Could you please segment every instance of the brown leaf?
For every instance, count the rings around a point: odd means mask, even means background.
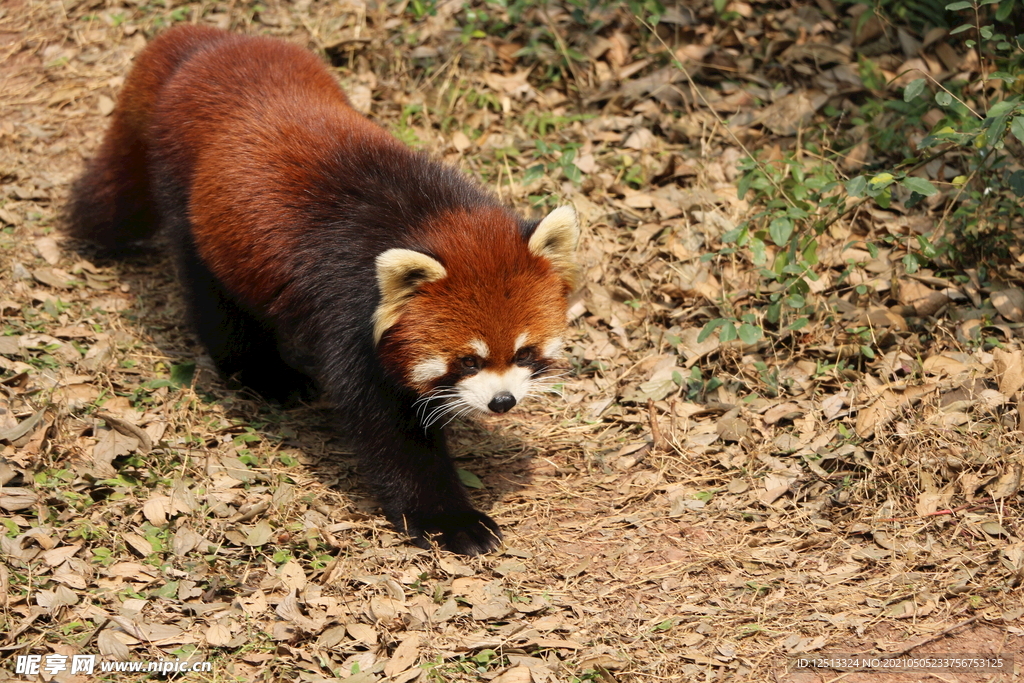
[[[102,390],[94,384],[73,384],[59,387],[54,392],[54,400],[65,403],[70,410],[76,411],[89,406],[101,396]]]
[[[490,88],[496,92],[508,94],[513,97],[524,97],[532,95],[536,92],[528,81],[528,77],[533,67],[520,70],[508,76],[494,73],[487,73],[483,75],[483,80]]]
[[[346,633],[346,627],[343,625],[335,625],[324,630],[317,639],[316,643],[319,648],[332,648],[337,646],[344,640]]]
[[[405,671],[414,665],[418,657],[420,643],[421,639],[419,635],[414,634],[403,640],[396,649],[390,660],[385,664],[384,671],[385,675],[389,677],[393,677],[400,673]]]
[[[285,598],[275,607],[275,612],[284,619],[291,622],[304,631],[308,633],[318,633],[322,628],[323,624],[315,621],[309,617],[303,614],[298,601],[296,590],[291,590]]]
[[[35,593],[35,600],[37,604],[51,612],[61,607],[69,606],[77,604],[79,599],[76,593],[64,585],[56,586],[54,591],[42,590]]]
[[[7,441],[12,443],[31,433],[43,419],[45,414],[45,410],[39,410],[28,418],[19,423],[15,426],[0,432],[0,441]]]
[[[613,69],[618,70],[624,64],[628,58],[632,41],[631,37],[620,29],[616,29],[608,38],[609,43],[608,50],[608,60]]]
[[[11,598],[9,591],[10,587],[10,572],[4,564],[0,563],[0,606],[7,606],[7,605]]]
[[[920,516],[927,516],[937,511],[940,507],[947,508],[953,492],[942,492],[934,491],[920,493],[915,504],[915,512]]]
[[[137,448],[141,454],[145,455],[151,450],[152,446],[148,433],[138,427],[127,420],[117,417],[107,412],[97,412],[96,417],[102,419],[114,430],[127,437],[137,440]]]
[[[300,591],[305,588],[307,582],[307,578],[301,565],[293,559],[285,563],[278,571],[278,576],[284,585],[292,589]]]
[[[561,649],[581,650],[585,646],[576,641],[566,639],[550,638],[532,638],[526,642],[526,646],[531,647]]]
[[[96,444],[93,450],[92,457],[96,475],[105,478],[116,476],[116,471],[112,465],[113,460],[120,456],[129,454],[136,451],[139,445],[139,440],[133,437],[126,436],[112,429],[101,430]]]
[[[23,347],[21,343],[21,335],[11,335],[9,336],[0,336],[0,355],[15,356],[20,356]]]
[[[223,647],[229,644],[232,638],[230,629],[223,625],[215,624],[206,629],[205,637],[207,644],[213,647]]]
[[[46,236],[35,239],[35,244],[36,248],[44,260],[52,266],[60,262],[60,250],[54,238]]]
[[[346,628],[350,636],[356,640],[371,646],[376,645],[378,638],[377,632],[369,625],[358,623],[348,623]]]
[[[956,377],[969,371],[970,367],[962,361],[945,354],[936,354],[925,359],[922,365],[924,373],[930,375]],[[1002,351],[996,348],[994,352],[997,356],[997,368],[998,366],[998,354]]]
[[[732,442],[738,442],[750,436],[751,429],[748,423],[743,419],[739,417],[723,416],[716,424],[716,431],[723,441]]]
[[[911,278],[899,279],[898,300],[905,305],[913,306],[918,316],[924,317],[933,315],[943,306],[949,302],[948,296],[941,292],[933,290],[921,282]]]
[[[123,538],[141,557],[145,558],[152,554],[154,550],[151,542],[138,534],[131,532],[124,532],[122,535]]]
[[[162,527],[167,523],[167,516],[169,508],[170,497],[162,495],[152,495],[143,506],[142,510],[144,515],[149,523],[155,526]]]
[[[505,619],[516,611],[508,599],[504,595],[495,597],[487,602],[472,605],[472,619],[479,621],[488,621]]]
[[[457,130],[452,135],[452,144],[459,153],[463,153],[472,146],[472,142],[466,134]]]
[[[387,596],[375,596],[369,600],[369,608],[372,615],[375,620],[383,622],[389,622],[393,620],[401,613],[406,611],[404,602]]]
[[[105,574],[114,577],[118,577],[129,578],[137,581],[148,582],[152,580],[153,576],[150,569],[144,565],[134,562],[118,562],[106,569]]]
[[[41,556],[44,561],[52,567],[57,567],[75,555],[82,546],[81,542],[77,544],[56,548],[43,552]]]
[[[1024,321],[1024,291],[1017,288],[1010,288],[991,293],[991,300],[993,305],[999,312],[1002,316],[1011,322],[1020,322]]]
[[[86,370],[92,372],[96,372],[106,368],[112,357],[113,353],[109,340],[101,339],[90,347],[81,361],[81,366]]]
[[[274,531],[269,522],[265,520],[260,520],[256,525],[250,528],[245,539],[245,545],[257,547],[268,543],[273,535]]]
[[[68,586],[75,589],[84,590],[88,584],[85,576],[79,573],[69,572],[59,568],[53,575],[53,580],[63,583]],[[0,604],[3,604],[1,600]]]
[[[910,387],[900,393],[891,389],[885,389],[879,397],[869,406],[859,412],[855,428],[856,433],[862,438],[867,438],[874,434],[875,430],[891,421],[902,409],[914,403],[924,396],[934,391],[938,385],[934,384],[927,384],[918,386]]]
[[[179,557],[183,557],[187,555],[199,545],[204,540],[202,536],[187,526],[182,526],[177,529],[172,540],[172,549],[175,555]]]
[[[787,492],[788,492],[792,484],[797,478],[771,474],[765,476],[763,483],[764,491],[760,494],[758,499],[765,505],[769,505]]]
[[[654,205],[652,196],[646,193],[630,191],[622,202],[628,207],[636,209],[642,209],[653,208]]]
[[[764,413],[763,418],[765,423],[771,425],[775,424],[781,420],[792,420],[804,414],[806,411],[794,402],[787,402],[774,406]]]
[[[1007,499],[1015,495],[1021,489],[1023,465],[1017,463],[1012,463],[1007,466],[1007,470],[995,481],[985,487],[986,490],[993,499],[998,500]]]
[[[97,638],[97,646],[101,654],[112,659],[123,661],[131,659],[131,652],[126,644],[119,638],[117,633],[112,628],[105,628],[99,634]]]
[[[476,570],[457,560],[452,557],[446,556],[442,556],[439,560],[438,564],[443,571],[450,575],[456,576],[467,577],[472,576],[476,574]]]
[[[248,616],[253,617],[260,616],[268,607],[268,603],[265,594],[262,590],[257,590],[249,596],[236,598],[236,600],[241,606],[243,610]]]
[[[373,98],[372,89],[368,86],[364,84],[354,84],[347,89],[347,93],[352,107],[361,113],[365,114],[371,111],[373,103]]]
[[[765,108],[755,120],[756,123],[761,123],[777,135],[786,136],[793,135],[810,120],[814,113],[828,101],[828,95],[815,90],[808,90],[792,93]]]
[[[640,151],[651,149],[657,145],[657,139],[649,129],[645,128],[639,128],[629,135],[623,144],[623,147]],[[636,208],[648,208],[650,204],[645,207],[633,207]],[[627,205],[634,206],[629,204],[627,199]]]
[[[1024,353],[1019,349],[1007,350],[997,348],[993,350],[994,363],[999,383],[999,392],[1010,397],[1024,386]]]
[[[449,598],[445,603],[441,605],[434,614],[433,619],[434,623],[442,623],[446,622],[459,614],[459,609],[458,604],[453,598]]]
[[[10,512],[27,509],[33,507],[39,499],[39,496],[30,489],[22,487],[0,487],[0,508]]]
[[[115,107],[115,103],[113,99],[105,95],[102,94],[97,97],[97,108],[101,115],[105,117],[110,115],[113,111]]]
[[[523,666],[516,666],[507,670],[497,677],[493,679],[492,683],[531,683],[532,677],[530,668]]]
[[[60,269],[52,267],[45,267],[32,271],[32,276],[41,283],[57,289],[70,289],[73,285],[75,281],[74,277],[68,273]]]

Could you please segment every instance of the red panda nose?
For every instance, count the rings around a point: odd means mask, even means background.
[[[503,391],[496,394],[488,404],[489,410],[495,413],[505,413],[516,405],[516,399],[509,391]]]

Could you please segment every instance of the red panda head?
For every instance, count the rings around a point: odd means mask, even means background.
[[[490,207],[446,215],[424,230],[420,237],[424,250],[390,249],[376,258],[380,302],[374,316],[374,334],[379,356],[392,377],[422,396],[427,424],[443,416],[469,412],[505,413],[541,384],[537,381],[562,351],[567,296],[575,285],[576,269],[574,254],[580,233],[574,208],[560,206],[543,219],[527,237],[522,236],[517,218],[503,209]]]

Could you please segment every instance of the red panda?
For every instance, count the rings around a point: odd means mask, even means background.
[[[67,214],[69,234],[117,251],[162,230],[167,233],[193,328],[220,371],[272,398],[285,399],[318,390],[335,406],[339,430],[350,442],[388,520],[424,549],[435,539],[455,553],[474,555],[496,548],[502,537],[496,522],[473,507],[451,461],[445,439],[445,423],[464,413],[505,413],[528,395],[561,351],[567,299],[577,277],[573,254],[580,234],[574,209],[561,206],[539,221],[524,220],[457,171],[412,150],[353,109],[326,66],[311,53],[282,41],[187,25],[165,32],[137,56],[98,152],[73,186]]]

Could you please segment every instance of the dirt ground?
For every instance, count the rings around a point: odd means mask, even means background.
[[[569,78],[553,79],[516,44],[469,32],[463,3],[366,4],[361,0],[183,4],[137,0],[4,0],[0,6],[0,504],[0,680],[143,680],[142,673],[16,673],[19,655],[97,655],[99,661],[209,661],[212,671],[182,674],[183,680],[546,681],[1019,681],[1024,663],[1024,524],[1021,519],[1021,335],[1011,324],[998,348],[962,343],[952,309],[923,323],[930,336],[905,327],[879,330],[879,363],[847,371],[835,363],[841,342],[819,326],[795,347],[696,339],[726,289],[755,268],[739,259],[701,260],[751,208],[735,193],[740,150],[710,124],[670,66],[642,52],[644,28],[613,3]],[[584,219],[584,288],[575,296],[562,395],[542,397],[505,417],[457,424],[452,437],[477,502],[507,534],[502,550],[476,559],[414,549],[388,526],[367,494],[324,405],[284,410],[223,386],[185,327],[171,267],[158,248],[125,261],[111,262],[62,238],[60,216],[69,185],[96,147],[133,57],[151,35],[176,22],[196,22],[285,38],[328,56],[354,103],[405,141],[463,168],[527,214],[572,201]],[[1000,671],[856,672],[796,667],[800,658],[999,656],[1016,659]],[[532,26],[572,39],[570,15],[552,5]],[[852,226],[835,236],[836,272],[848,262],[848,244],[874,229]],[[893,306],[882,287],[873,301],[856,301],[851,316]],[[896,371],[899,363],[924,363],[914,378]]]

